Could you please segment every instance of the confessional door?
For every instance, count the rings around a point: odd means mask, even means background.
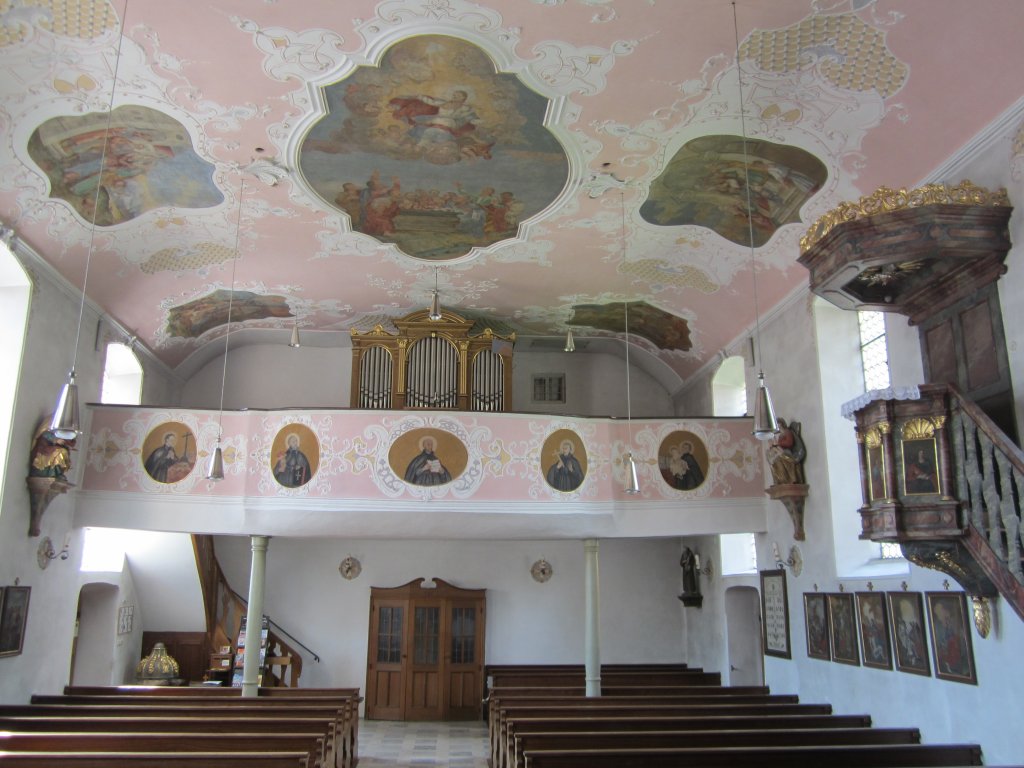
[[[423,578],[395,588],[371,588],[366,697],[366,717],[370,719],[415,720],[466,720],[479,718],[484,686],[484,660],[485,590],[460,589],[435,578],[435,587],[423,587]]]

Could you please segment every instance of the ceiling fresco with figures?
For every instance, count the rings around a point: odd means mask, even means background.
[[[1001,141],[1011,165],[1024,156],[1023,3],[1010,0],[739,0],[719,0],[208,0],[188,6],[154,0],[25,0],[0,4],[0,224],[23,252],[44,260],[72,284],[81,287],[89,261],[88,298],[169,367],[187,376],[222,351],[230,302],[232,328],[277,332],[284,344],[295,321],[312,344],[346,346],[351,328],[365,331],[428,305],[436,282],[443,305],[486,327],[530,337],[624,337],[629,306],[629,340],[651,360],[658,359],[683,381],[746,338],[755,324],[752,269],[764,313],[807,285],[807,271],[797,264],[800,238],[819,215],[879,188],[961,181],[942,169],[974,142]]]

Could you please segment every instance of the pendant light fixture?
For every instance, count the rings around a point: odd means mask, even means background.
[[[757,389],[755,394],[753,435],[760,440],[771,440],[779,431],[771,396],[766,384],[762,366],[762,360],[759,306],[756,271],[752,199],[750,186],[748,144],[743,97],[743,82],[740,58],[740,43],[735,0],[732,4],[736,53],[736,61],[739,89],[739,108],[741,124],[744,176],[751,269],[755,315],[755,334],[757,350],[757,363],[759,368]]]
[[[91,226],[81,293],[79,313],[73,350],[73,358],[67,381],[62,388],[49,428],[57,438],[68,440],[76,439],[80,432],[80,422],[78,392],[76,377],[77,359],[86,301],[88,280],[93,252],[99,203],[100,190],[103,185],[103,175],[105,170],[109,136],[111,128],[117,79],[121,57],[124,24],[127,8],[126,0],[119,27],[109,106],[96,179],[96,187],[93,200]]]
[[[435,266],[435,286],[433,291],[430,309],[428,317],[429,321],[438,321],[442,319],[442,315],[439,302],[438,281],[438,268]]]
[[[626,455],[625,465],[626,475],[625,494],[636,495],[640,493],[637,468],[632,452],[631,405],[629,320],[628,299],[624,299],[624,319],[625,353],[627,416],[627,427],[629,443],[629,450]],[[622,262],[624,266],[626,259],[626,240],[624,192],[620,191],[621,210]]]
[[[224,479],[223,453],[221,445],[223,430],[222,426],[226,383],[226,376],[231,328],[236,270],[239,255],[240,233],[245,184],[243,177],[240,187],[238,211],[236,226],[235,245],[235,250],[232,262],[231,280],[227,316],[227,329],[225,335],[218,423],[218,436],[215,450],[211,456],[206,477],[209,480],[218,481]]]
[[[570,353],[575,351],[575,346],[572,329],[570,327],[567,331],[564,348],[564,352],[570,352]]]
[[[293,322],[293,326],[289,343],[289,347],[294,348],[300,348],[301,346],[297,316]]]

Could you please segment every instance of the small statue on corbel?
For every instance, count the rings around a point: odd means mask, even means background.
[[[682,592],[678,597],[685,607],[702,607],[703,597],[700,590],[699,579],[700,565],[698,556],[689,547],[685,547],[682,552],[680,560],[680,566],[682,570]]]
[[[794,539],[800,541],[806,540],[803,522],[804,504],[809,488],[805,481],[803,462],[806,457],[806,448],[802,439],[800,422],[793,421],[788,424],[785,420],[780,418],[777,422],[779,429],[778,435],[769,446],[766,453],[772,475],[773,485],[766,491],[771,498],[782,501],[790,516],[794,527]]]
[[[29,474],[27,480],[30,496],[30,517],[29,536],[36,536],[40,535],[40,524],[43,513],[55,497],[64,493],[74,485],[67,480],[66,473],[71,467],[71,452],[75,447],[76,439],[66,439],[57,437],[44,422],[37,430],[30,456]]]

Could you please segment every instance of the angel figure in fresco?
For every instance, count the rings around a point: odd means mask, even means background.
[[[771,469],[774,485],[801,484],[805,483],[803,467],[803,462],[806,456],[806,450],[801,434],[801,423],[794,421],[787,425],[784,419],[779,418],[777,422],[779,429],[778,435],[767,450],[767,456]]]
[[[468,103],[469,95],[466,90],[454,90],[446,99],[423,94],[397,97],[390,100],[388,105],[394,119],[404,122],[409,126],[407,134],[423,152],[423,159],[436,164],[450,164],[464,158],[490,158],[493,141],[489,141],[478,132],[479,116]]]

